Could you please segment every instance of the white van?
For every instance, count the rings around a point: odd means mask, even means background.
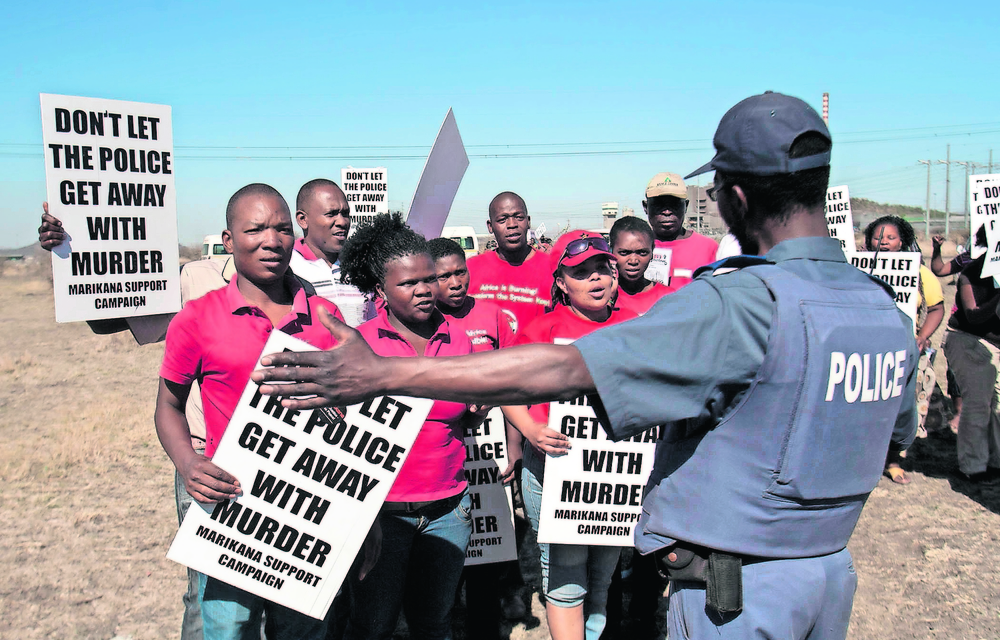
[[[222,240],[221,235],[206,235],[203,240],[202,255],[202,259],[212,259],[222,261],[227,261],[230,255],[226,250]]]
[[[464,251],[466,258],[472,257],[479,254],[479,244],[477,236],[472,226],[455,226],[449,227],[445,226],[442,232],[442,237],[451,239],[460,245]]]

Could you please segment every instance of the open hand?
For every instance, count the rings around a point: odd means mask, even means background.
[[[342,406],[356,404],[372,397],[383,395],[381,387],[387,368],[384,360],[375,355],[359,333],[320,308],[319,319],[336,339],[338,343],[328,351],[275,353],[264,357],[261,362],[266,368],[253,372],[251,378],[256,382],[265,384],[260,389],[262,394],[281,396],[284,407],[297,410],[331,406]],[[273,382],[288,382],[291,384],[267,384]],[[313,396],[301,398],[289,396]]]

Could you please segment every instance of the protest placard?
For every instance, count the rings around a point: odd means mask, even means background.
[[[566,455],[546,457],[538,538],[539,542],[613,546],[633,546],[633,528],[640,517],[643,491],[653,466],[655,445],[661,428],[655,427],[628,440],[615,442],[608,439],[587,399],[585,395],[574,400],[550,403],[549,427],[570,437],[571,448]]]
[[[190,508],[168,552],[168,558],[251,593],[316,618],[323,618],[346,576],[432,405],[431,400],[383,396],[351,407],[308,411],[284,409],[278,397],[262,396],[256,383],[249,381],[212,461],[236,477],[245,493],[237,499]],[[312,346],[278,331],[272,333],[262,353],[315,350]]]
[[[349,204],[353,230],[359,223],[369,220],[379,214],[388,213],[387,182],[387,169],[383,167],[356,169],[352,167],[342,168],[342,180],[341,185]]]
[[[856,246],[849,190],[848,186],[842,184],[841,186],[831,187],[827,190],[825,209],[826,222],[831,237],[840,241],[842,250],[848,255],[856,251]]]
[[[985,225],[987,239],[986,259],[982,271],[982,277],[995,276],[1000,275],[1000,174],[983,174],[969,176],[969,194],[971,230],[973,236],[980,227]]]
[[[500,476],[509,464],[503,412],[498,408],[493,408],[480,426],[474,429],[466,428],[464,435],[466,453],[465,473],[471,498],[473,523],[471,536],[466,555],[466,566],[515,560],[517,555],[513,517],[513,505],[510,486],[503,483]]]
[[[176,196],[174,187],[171,107],[162,105],[48,94],[40,94],[47,195],[50,213],[61,220],[68,239],[51,253],[56,322],[66,322],[172,313],[180,310],[179,261],[176,221]]]
[[[671,272],[672,248],[654,247],[653,255],[646,272],[645,277],[650,280],[658,282],[665,285],[669,285]]]
[[[449,108],[426,161],[407,215],[407,223],[413,230],[428,239],[440,237],[459,187],[469,164],[469,160],[452,109]]]
[[[852,265],[882,280],[891,286],[895,293],[897,306],[916,323],[919,288],[919,271],[921,256],[920,252],[856,252],[848,256]]]

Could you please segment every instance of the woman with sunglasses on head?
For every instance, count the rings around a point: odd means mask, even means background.
[[[598,233],[577,230],[567,232],[558,239],[550,255],[555,280],[552,290],[553,310],[530,323],[518,336],[515,344],[544,343],[567,344],[601,327],[637,317],[634,312],[613,307],[617,284],[612,262],[614,258],[606,241]],[[555,640],[598,640],[605,626],[608,587],[620,553],[620,547],[540,543],[543,592],[550,635]],[[525,506],[528,517],[537,533],[546,454],[563,455],[569,447],[569,438],[548,426],[549,405],[504,407],[505,415],[525,437],[522,478]]]
[[[350,617],[344,636],[348,640],[391,639],[401,608],[405,613],[411,637],[422,639],[451,639],[451,613],[472,528],[471,505],[464,473],[465,449],[462,437],[466,419],[473,419],[466,404],[435,401],[378,515],[383,537],[379,561],[363,580],[349,577]],[[464,331],[452,328],[437,308],[438,286],[437,271],[424,238],[408,228],[399,214],[383,214],[358,227],[342,249],[341,264],[344,281],[383,301],[377,317],[359,326],[359,331],[375,353],[386,356],[450,356],[472,354],[472,346]]]
[[[944,314],[944,298],[940,284],[931,270],[921,264],[919,268],[918,309],[916,328],[916,337],[918,349],[922,355],[930,346],[931,336],[941,324]],[[919,251],[912,225],[901,217],[888,215],[880,217],[869,224],[865,230],[865,243],[867,251],[895,252],[908,251]],[[905,452],[894,453],[890,451],[884,472],[895,484],[907,484],[911,482],[900,465],[901,458],[905,456]],[[924,423],[927,414],[926,405],[922,408],[918,404],[918,437],[927,437]],[[925,370],[930,370],[929,357],[920,357],[919,374],[923,380]],[[928,395],[933,389],[933,380],[928,391]]]

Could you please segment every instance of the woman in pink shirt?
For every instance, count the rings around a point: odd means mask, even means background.
[[[381,558],[362,582],[357,579],[355,570],[349,578],[350,618],[343,636],[348,640],[392,638],[400,611],[404,610],[412,638],[451,638],[451,611],[464,563],[472,526],[471,507],[464,471],[465,449],[462,437],[465,418],[473,419],[464,404],[438,401],[434,404],[384,503],[379,519],[383,536]],[[438,284],[436,267],[424,239],[406,226],[399,214],[384,214],[359,227],[342,249],[341,264],[344,281],[381,300],[378,315],[358,328],[376,354],[401,357],[466,355],[472,352],[472,344],[463,331],[452,326],[437,309]]]
[[[613,307],[617,283],[613,267],[614,258],[606,241],[598,233],[577,230],[565,232],[557,241],[551,253],[551,267],[555,280],[552,291],[553,311],[533,320],[518,336],[515,344],[544,343],[567,344],[601,327],[637,317],[636,312]],[[540,543],[542,580],[549,629],[553,640],[598,640],[605,626],[608,589],[620,552],[620,547],[588,545]],[[522,477],[522,487],[526,511],[533,527],[538,530],[546,454],[561,455],[569,448],[569,438],[548,426],[549,404],[503,408],[505,415],[525,437]]]

